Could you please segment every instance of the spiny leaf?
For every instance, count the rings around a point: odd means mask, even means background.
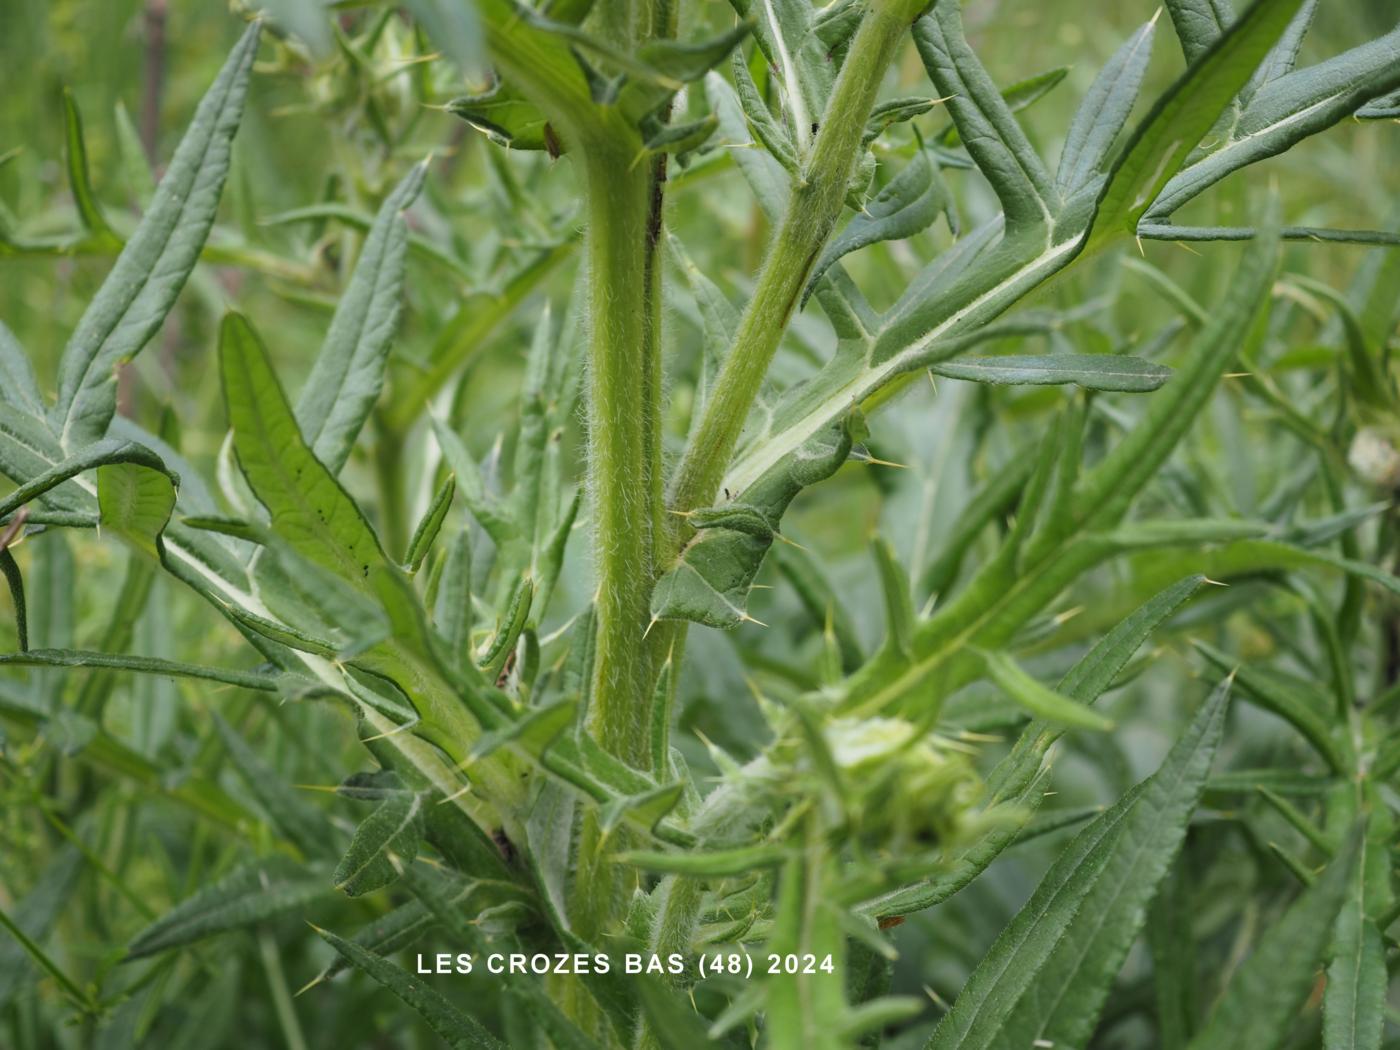
[[[105,668],[137,673],[208,680],[266,692],[277,692],[280,688],[278,675],[211,667],[148,657],[67,649],[33,649],[20,653],[0,653],[0,664],[41,667],[82,667]]]
[[[1302,0],[1257,0],[1204,52],[1158,101],[1139,125],[1113,169],[1100,196],[1092,233],[1093,241],[1135,232],[1138,221],[1157,199],[1171,178],[1181,169],[1193,149],[1209,131],[1292,20]]]
[[[1015,113],[1025,110],[1047,94],[1063,81],[1070,69],[1067,65],[1033,75],[1010,85],[1001,92],[1010,112]],[[950,125],[934,137],[934,141],[940,146],[952,148],[962,144],[956,125]]]
[[[1226,364],[1244,342],[1269,289],[1279,248],[1276,235],[1261,239],[1243,261],[1212,321],[1197,337],[1187,365],[1177,371],[1170,383],[1150,400],[1144,417],[1076,487],[1076,502],[1080,519],[1088,525],[1118,521],[1145,482],[1167,457],[1205,401]]]
[[[353,897],[381,888],[396,880],[401,866],[410,865],[416,856],[424,834],[424,799],[419,792],[401,790],[390,793],[358,828],[346,853],[333,874],[335,886]]]
[[[251,748],[243,737],[216,712],[213,717],[215,728],[233,765],[248,788],[279,831],[312,859],[333,855],[335,848],[335,835],[327,816],[312,806]]]
[[[72,335],[61,361],[58,398],[51,416],[63,448],[71,453],[103,437],[115,410],[117,367],[140,351],[163,322],[195,264],[214,219],[230,160],[231,142],[241,118],[251,67],[258,43],[259,23],[254,22],[245,32],[202,101],[162,180],[154,200]]]
[[[1066,137],[1059,163],[1057,183],[1067,198],[1088,185],[1103,166],[1136,101],[1151,55],[1156,23],[1154,18],[1138,30],[1116,51],[1097,76],[1076,112]]]
[[[1349,117],[1369,99],[1400,86],[1400,27],[1385,36],[1368,42],[1321,63],[1273,79],[1260,88],[1232,126],[1226,140],[1173,176],[1152,204],[1149,214],[1159,219],[1169,215],[1228,174],[1285,151],[1298,142]]]
[[[270,857],[242,865],[213,881],[163,915],[134,938],[128,948],[128,959],[137,959],[195,942],[216,934],[245,927],[292,912],[328,895],[324,872],[307,868],[285,857]]]
[[[1061,1046],[1083,1046],[1093,1031],[1109,987],[1145,919],[1145,908],[1178,851],[1209,773],[1223,730],[1228,692],[1228,679],[1202,707],[1156,773],[1123,796],[1121,800],[1077,835],[1049,871],[1029,901],[988,952],[929,1042],[929,1048],[1030,1046],[1042,1041]]]
[[[426,162],[415,165],[386,198],[369,231],[354,270],[334,314],[326,338],[302,390],[295,413],[298,426],[317,458],[333,473],[338,473],[348,458],[360,430],[382,388],[390,344],[398,324],[408,233],[403,214],[418,196],[426,175]]]
[[[1009,697],[1039,719],[1062,726],[1084,728],[1102,731],[1113,728],[1113,722],[1068,697],[1041,684],[1004,653],[988,653],[983,655],[988,675]]]
[[[359,944],[318,928],[317,933],[354,966],[388,989],[422,1016],[432,1030],[455,1050],[505,1050],[504,1046],[472,1017],[461,1012],[439,993],[397,965],[392,963]]]
[[[1263,1050],[1280,1046],[1296,1022],[1297,1012],[1313,988],[1320,963],[1331,938],[1336,917],[1345,898],[1358,857],[1361,829],[1357,829],[1344,849],[1330,862],[1322,876],[1277,920],[1267,926],[1249,958],[1239,967],[1204,1027],[1189,1045],[1189,1050],[1230,1050],[1246,1046]]]
[[[845,462],[852,444],[848,425],[840,421],[812,438],[785,461],[776,465],[730,505],[692,516],[700,531],[657,583],[653,593],[651,610],[654,619],[687,619],[713,627],[732,628],[745,620],[748,591],[774,536],[775,527],[790,502],[802,488],[831,475]]]
[[[915,23],[914,38],[920,55],[941,96],[948,97],[947,105],[962,139],[983,175],[988,179],[1002,204],[1008,229],[1026,226],[1050,226],[1060,203],[1059,194],[1040,159],[1016,121],[1012,111],[964,39],[959,5],[941,1]]]
[[[1148,392],[1160,388],[1171,377],[1171,370],[1163,366],[1136,358],[1114,355],[1081,355],[1060,354],[1040,356],[1011,356],[986,358],[966,357],[931,365],[929,371],[951,378],[995,384],[1047,385],[1073,383],[1087,389],[1126,392]]]
[[[912,161],[859,212],[836,237],[829,241],[814,267],[803,294],[804,304],[833,263],[849,253],[878,242],[909,237],[928,227],[947,206],[941,183],[935,177],[933,165],[924,149],[920,147]]]

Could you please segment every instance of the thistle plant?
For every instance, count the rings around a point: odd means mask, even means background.
[[[131,228],[111,217],[73,96],[64,96],[66,174],[77,233],[9,223],[0,252],[35,266],[56,255],[115,259],[52,367],[0,325],[0,557],[14,606],[13,651],[0,654],[6,783],[25,804],[7,833],[47,861],[29,889],[1,893],[0,999],[17,1046],[69,1045],[42,1027],[66,1015],[95,1046],[209,1040],[181,1002],[234,1003],[214,946],[242,944],[267,991],[246,1022],[287,1046],[350,1045],[384,1016],[339,991],[361,973],[448,1045],[465,1047],[1254,1046],[1381,1046],[1393,920],[1393,711],[1400,665],[1394,558],[1396,234],[1293,223],[1285,168],[1271,186],[1251,167],[1343,122],[1393,120],[1400,83],[1400,27],[1307,65],[1299,61],[1316,0],[1175,0],[1119,42],[1059,126],[1021,117],[1069,78],[1059,69],[1000,86],[968,40],[979,6],[948,0],[557,2],[414,2],[342,12],[283,2],[253,12]],[[238,231],[219,217],[253,83],[262,77],[303,81],[300,109],[331,130],[336,171],[316,203],[262,210]],[[954,986],[909,975],[942,950],[938,918],[995,864],[1027,864],[1040,883]],[[137,356],[177,319],[186,290],[216,316],[193,341],[209,390],[137,374]],[[1122,759],[1123,704],[1100,699],[1160,679],[1159,666],[1201,676],[1172,683],[1169,727],[1152,763]],[[151,872],[110,815],[153,798],[189,833]],[[1197,934],[1188,900],[1228,865],[1232,834],[1253,851],[1242,905]],[[315,354],[245,304],[234,273],[265,284],[319,327]],[[1206,302],[1157,264],[1152,242],[1175,242],[1213,260]],[[122,565],[99,609],[75,624],[75,545],[84,563]],[[1060,754],[1099,767],[1113,796],[1056,803]],[[739,248],[714,232],[742,192],[753,265],[733,280]],[[64,915],[80,877],[120,904],[115,917]],[[1316,256],[1367,259],[1346,291],[1308,271]],[[59,1005],[6,1005],[30,973],[43,974]],[[56,950],[58,926],[83,921],[102,952]],[[1180,48],[1170,78],[1149,70],[1168,21]],[[857,551],[854,571],[803,538],[834,533]],[[1281,717],[1300,739],[1256,733],[1256,707]],[[1273,490],[1236,500],[1221,474]],[[1195,656],[1148,644],[1189,631]]]

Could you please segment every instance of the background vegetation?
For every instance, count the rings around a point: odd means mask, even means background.
[[[944,782],[870,788],[846,833],[860,872],[899,861],[900,815],[933,799],[943,867],[998,827],[996,769],[1018,738],[1048,742],[1037,682],[1070,689],[1065,673],[1126,618],[1184,579],[1148,643],[1115,665],[1103,707],[1114,728],[1064,734],[1022,838],[954,897],[841,931],[850,966],[869,965],[874,994],[843,973],[852,1003],[889,996],[831,1045],[921,1046],[1002,936],[1079,828],[1160,766],[1175,741],[1224,730],[1218,756],[1171,870],[1152,877],[1146,921],[1073,1045],[1178,1047],[1231,1032],[1249,1046],[1354,1047],[1400,1039],[1400,1015],[1386,1000],[1394,961],[1393,778],[1400,770],[1400,611],[1394,577],[1397,416],[1391,355],[1400,318],[1400,252],[1390,246],[1286,241],[1254,327],[1167,463],[1145,487],[1132,522],[1181,531],[1173,547],[1126,554],[1086,570],[1000,643],[1019,662],[964,675],[931,712]],[[565,675],[565,638],[595,595],[587,503],[570,518],[583,479],[584,215],[576,156],[500,149],[450,108],[470,84],[437,37],[389,6],[343,4],[307,45],[264,34],[215,227],[177,306],[140,357],[120,368],[116,410],[181,454],[231,518],[254,505],[233,464],[217,346],[230,308],[253,320],[285,389],[301,391],[382,203],[424,157],[427,175],[410,211],[403,302],[382,399],[340,476],[396,559],[441,490],[442,467],[424,406],[461,437],[453,469],[474,460],[488,494],[517,481],[524,431],[544,418],[559,479],[529,544],[534,569],[554,528],[572,535],[550,603],[529,622],[532,650],[510,633],[517,581],[489,564],[500,537],[458,497],[427,567],[442,574],[450,535],[471,535],[477,555],[476,644],[509,635],[511,670],[522,657]],[[194,679],[6,664],[0,683],[0,1047],[435,1046],[442,1031],[340,957],[307,923],[350,937],[423,898],[402,883],[348,897],[331,869],[369,810],[341,781],[374,765],[343,705]],[[675,687],[673,745],[703,795],[790,730],[774,724],[888,648],[904,612],[926,616],[1016,540],[1036,454],[1069,419],[1088,417],[1085,462],[1102,463],[1158,396],[974,383],[929,374],[874,411],[850,463],[796,499],[737,628],[691,627]],[[0,0],[0,317],[27,351],[41,391],[57,391],[62,349],[135,226],[196,105],[241,37],[247,12],[180,0]],[[204,599],[107,534],[33,526],[12,549],[26,586],[28,647],[123,652],[216,668],[251,669],[262,658]],[[1035,332],[1006,335],[978,354],[1124,354],[1179,367],[1261,249],[1253,243],[1148,241],[1097,254],[1017,308]],[[679,460],[713,352],[712,290],[742,305],[773,235],[725,130],[672,168],[667,187],[664,461]],[[1286,226],[1395,231],[1400,144],[1393,119],[1350,119],[1216,185],[1173,217],[1183,225],[1253,227],[1271,205]],[[1024,81],[1019,122],[1038,153],[1053,159],[1098,71],[1153,13],[1150,5],[978,0],[963,10],[968,41],[1001,87]],[[928,262],[1002,207],[934,106],[877,141],[878,190],[925,148],[941,161],[957,214],[842,260],[875,309],[888,309]],[[736,1045],[809,1037],[762,1021],[783,1004],[719,982],[697,1003],[704,1020],[652,1005],[638,1045],[691,1045],[719,1017]],[[480,976],[434,980],[431,987],[513,1046],[544,1046],[536,1001]],[[1305,66],[1396,30],[1393,4],[1322,2],[1298,62]],[[510,902],[493,901],[383,950],[398,963],[465,942],[510,944],[520,921]],[[245,911],[174,933],[160,918],[255,857],[269,861]],[[815,299],[791,322],[768,376],[771,391],[791,387],[831,354],[831,326]],[[1134,119],[1182,73],[1183,55],[1163,15]],[[881,98],[937,95],[915,48],[901,47]],[[1346,979],[1318,972],[1333,958],[1357,960],[1353,1032],[1321,1005]],[[740,941],[719,895],[689,950]],[[1242,1010],[1281,1023],[1249,1043],[1221,996],[1246,994],[1268,976]],[[735,24],[728,5],[709,5],[683,33],[700,38]],[[1202,706],[1216,684],[1237,668],[1231,706]],[[20,650],[19,618],[0,617],[0,650]],[[555,988],[550,992],[582,1029],[598,1019]],[[288,826],[302,819],[328,848],[317,858]],[[748,919],[771,936],[767,898]],[[295,28],[301,4],[268,5]],[[418,871],[449,866],[425,846]],[[824,798],[819,771],[797,789]]]

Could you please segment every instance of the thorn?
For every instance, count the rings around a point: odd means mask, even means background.
[[[779,532],[774,531],[774,537],[778,540],[806,553],[810,553],[807,548]]]
[[[1135,234],[1135,239],[1137,247],[1141,255],[1145,258],[1145,251],[1143,247],[1143,243],[1141,237]]]
[[[659,617],[653,617],[649,623],[645,631],[644,630],[643,640],[645,640],[656,623],[659,622]]]
[[[365,738],[363,742],[366,743],[388,738],[404,731],[409,730],[418,723],[413,722],[406,723],[388,731],[369,738]]]
[[[1222,378],[1229,379],[1251,377],[1255,373],[1249,372],[1231,372],[1229,373],[1224,373]]]
[[[472,784],[466,784],[460,789],[450,795],[446,796],[436,804],[440,805],[452,802],[466,794],[471,792],[472,788]]]
[[[945,1011],[950,1009],[949,1005],[931,986],[924,984],[923,990],[933,1003]]]
[[[1149,25],[1155,25],[1159,19],[1163,11],[1163,7],[1159,6],[1149,22]]]
[[[754,618],[745,612],[740,614],[740,622],[749,622],[765,628],[769,626],[768,624]]]
[[[1084,611],[1084,606],[1081,605],[1062,612],[1054,616],[1052,622],[1057,626],[1062,625],[1077,616]]]
[[[1227,587],[1231,585],[1221,581],[1214,580],[1208,577],[1203,576],[1202,578],[1205,583],[1211,585],[1223,587]]]
[[[293,998],[297,998],[306,992],[310,990],[325,980],[324,975],[318,975],[305,985],[293,993]]]
[[[872,465],[883,466],[900,469],[908,469],[908,465],[886,460],[871,456],[867,452],[867,456],[862,460],[857,460]]]

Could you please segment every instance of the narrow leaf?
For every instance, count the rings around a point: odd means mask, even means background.
[[[115,409],[117,367],[140,351],[164,321],[195,264],[214,219],[229,166],[232,139],[240,121],[249,77],[258,42],[259,23],[254,22],[244,33],[196,111],[195,116],[168,167],[150,207],[72,335],[60,364],[58,398],[51,417],[64,449],[73,452],[104,436]]]
[[[1148,392],[1159,388],[1171,377],[1171,370],[1161,365],[1135,358],[1108,354],[1082,355],[1059,354],[1042,356],[1014,356],[983,358],[960,358],[931,365],[930,370],[945,377],[995,384],[1049,385],[1073,383],[1087,389],[1126,392]]]
[[[1358,855],[1360,835],[1354,835],[1345,849],[1335,857],[1324,872],[1279,919],[1266,926],[1252,954],[1235,973],[1221,1000],[1217,1003],[1204,1028],[1189,1045],[1190,1050],[1237,1050],[1244,1047],[1266,1050],[1280,1046],[1297,1022],[1297,1013],[1312,990],[1340,908],[1346,896]]]
[[[989,950],[928,1044],[933,1049],[1047,1045],[1084,1046],[1090,1038],[1111,983],[1145,919],[1146,907],[1181,845],[1210,770],[1222,734],[1228,694],[1228,679],[1205,703],[1154,775],[1127,793],[1120,801],[1080,832],[1052,866],[1029,901]]]

